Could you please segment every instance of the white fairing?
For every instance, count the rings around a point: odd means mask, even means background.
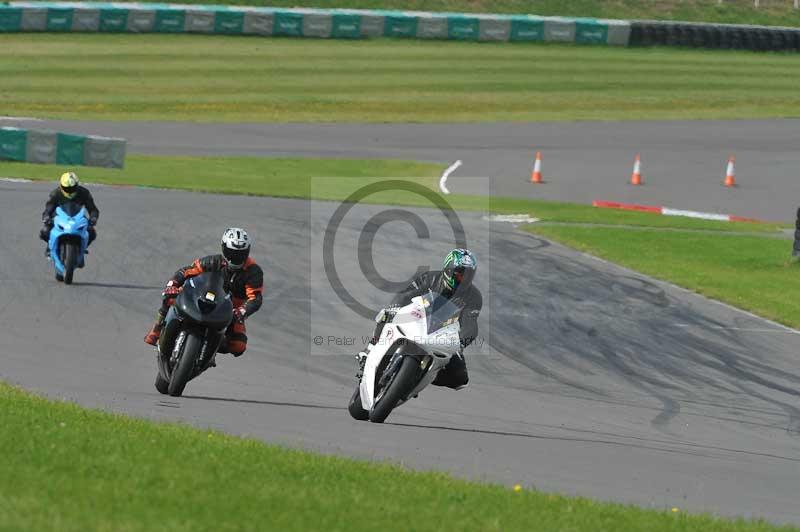
[[[411,303],[399,309],[391,323],[386,324],[377,343],[372,347],[367,358],[359,388],[362,406],[366,410],[371,410],[375,402],[375,389],[378,378],[377,371],[385,357],[390,359],[395,350],[399,340],[415,344],[430,356],[422,357],[421,365],[427,372],[409,396],[413,397],[433,381],[440,370],[446,366],[453,354],[457,352],[460,346],[458,314],[451,320],[445,321],[444,325],[428,334],[429,319],[428,314],[429,300],[420,296],[412,299]]]

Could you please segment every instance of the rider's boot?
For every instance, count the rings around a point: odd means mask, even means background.
[[[230,352],[228,345],[228,341],[227,337],[223,337],[223,338],[217,351],[217,353],[225,354],[229,354]]]
[[[359,381],[361,379],[369,352],[373,346],[371,343],[366,346],[364,350],[355,355],[356,360],[359,365],[359,369],[356,376]]]
[[[160,337],[161,332],[163,328],[165,315],[160,309],[157,314],[157,319],[152,328],[144,338],[144,342],[148,344],[153,346],[157,345]]]

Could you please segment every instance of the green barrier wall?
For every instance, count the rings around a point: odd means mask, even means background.
[[[524,15],[474,15],[462,13],[432,13],[377,10],[327,9],[307,9],[146,3],[54,2],[13,1],[0,4],[0,32],[113,32],[202,33],[347,39],[378,37],[520,42],[545,41],[585,44],[698,46],[722,48],[747,48],[757,50],[800,50],[800,28],[787,28],[674,22],[605,20],[559,17],[540,17]]]
[[[22,28],[22,18],[23,10],[20,8],[9,8],[5,9],[0,9],[0,32],[19,32]]]
[[[280,11],[275,13],[274,18],[273,34],[278,35],[286,36],[303,37],[303,15],[298,13]]]
[[[185,27],[185,11],[174,9],[163,9],[156,12],[153,31],[163,33],[176,33],[183,32]]]
[[[126,143],[125,139],[119,139],[95,136],[87,136],[44,130],[31,130],[9,127],[0,127],[0,160],[4,160],[48,164],[97,166],[119,168],[124,166]]]
[[[361,16],[346,14],[334,14],[332,18],[332,26],[331,37],[339,39],[356,39],[361,37]]]
[[[377,37],[523,42],[544,41],[586,44],[691,46],[717,48],[746,48],[754,50],[800,50],[800,28],[787,28],[660,21],[632,21],[517,15],[472,15],[460,13],[432,13],[374,10],[253,8],[233,6],[194,6],[148,3],[113,4],[94,2],[47,2],[14,1],[0,4],[0,32],[130,32],[243,34],[247,35],[350,39]]]
[[[214,27],[215,33],[226,34],[240,34],[243,32],[244,22],[244,12],[217,12]]]
[[[394,11],[252,8],[232,6],[192,6],[150,3],[113,4],[94,2],[67,3],[63,2],[12,2],[0,5],[0,32],[38,31],[61,32],[74,31],[127,32],[240,34],[343,39],[356,39],[376,36],[473,41],[551,41],[627,45],[630,25],[624,21],[609,21],[614,27],[613,38],[609,36],[609,24],[596,20],[502,15],[472,15],[457,13],[429,13]]]
[[[588,20],[580,20],[576,22],[576,29],[575,42],[582,44],[587,44],[608,43],[608,25],[600,23],[596,21]]]
[[[109,8],[100,11],[99,27],[99,31],[104,32],[126,32],[128,16],[128,10],[122,9]]]
[[[84,152],[85,137],[63,133],[57,133],[56,164],[75,165],[84,165],[84,160],[83,152]]]
[[[511,22],[510,41],[544,41],[544,20],[513,19]]]
[[[62,32],[71,31],[72,25],[73,9],[69,8],[48,8],[47,12],[46,27],[46,31],[57,32]]]
[[[456,16],[449,16],[447,23],[448,39],[453,40],[478,40],[480,21],[476,18]]]
[[[0,160],[26,161],[27,132],[25,130],[14,128],[0,128]]]
[[[390,15],[384,17],[384,36],[391,37],[400,37],[413,38],[417,36],[418,20],[416,16]]]

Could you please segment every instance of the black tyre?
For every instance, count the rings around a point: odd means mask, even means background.
[[[379,392],[376,402],[369,413],[369,421],[376,423],[382,423],[389,415],[398,403],[407,396],[418,382],[417,378],[419,369],[419,362],[416,358],[409,356],[405,356],[393,379],[388,383],[385,391]]]
[[[168,394],[169,382],[161,377],[159,372],[156,377],[155,383],[155,387],[159,393],[166,395]]]
[[[197,359],[199,357],[202,346],[202,340],[195,332],[191,332],[186,335],[182,349],[182,353],[177,364],[172,373],[168,388],[168,394],[176,397],[181,396],[187,383],[193,376]]]
[[[76,267],[78,250],[76,244],[68,242],[63,245],[62,258],[61,256],[64,266],[64,284],[72,284],[74,271]]]
[[[348,410],[350,414],[354,419],[359,420],[369,420],[369,412],[363,408],[360,396],[360,390],[358,385],[349,401]]]

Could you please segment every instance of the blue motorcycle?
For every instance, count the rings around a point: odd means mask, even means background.
[[[69,202],[57,207],[49,237],[50,258],[53,262],[55,269],[55,279],[71,285],[75,268],[84,268],[84,261],[89,239],[89,219],[85,209],[80,205],[73,202]]]

